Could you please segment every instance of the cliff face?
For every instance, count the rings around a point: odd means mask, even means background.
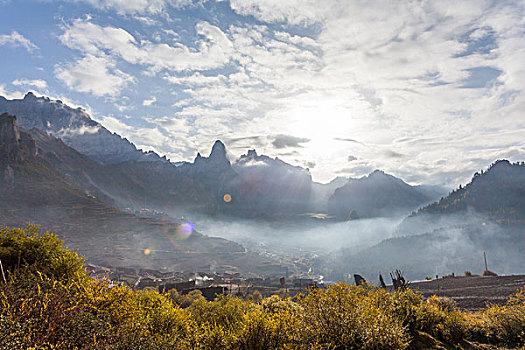
[[[37,154],[36,144],[33,138],[28,134],[19,130],[16,121],[16,117],[6,113],[0,114],[0,163],[10,163],[15,162],[17,163],[34,158]]]

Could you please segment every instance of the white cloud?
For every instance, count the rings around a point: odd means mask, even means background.
[[[46,89],[48,86],[46,81],[44,80],[38,79],[34,80],[22,79],[17,79],[12,82],[13,85],[18,86],[31,86],[35,87],[39,89]]]
[[[309,22],[318,21],[323,9],[334,5],[335,4],[326,2],[321,5],[317,0],[289,0],[285,1],[277,0],[230,0],[231,8],[238,13],[242,15],[250,15],[265,22],[284,22],[292,24],[308,24]]]
[[[190,69],[205,70],[222,67],[230,60],[232,45],[230,41],[220,29],[204,21],[198,22],[195,27],[196,33],[202,38],[195,44],[196,50],[178,43],[174,45],[164,43],[155,43],[145,40],[139,42],[126,30],[109,26],[100,26],[90,22],[89,19],[77,19],[70,25],[65,27],[65,31],[60,37],[61,42],[70,48],[78,50],[83,53],[96,56],[109,55],[115,58],[119,58],[129,63],[147,66],[154,72],[165,69],[176,71],[182,71]]]
[[[88,134],[93,134],[97,133],[100,129],[100,127],[98,126],[94,126],[82,125],[81,127],[75,128],[62,129],[57,132],[57,136],[62,137],[68,137],[81,135]]]
[[[180,8],[191,4],[191,0],[75,0],[86,2],[97,8],[108,10],[114,10],[120,14],[137,13],[150,13],[157,14],[167,10],[169,7]]]
[[[55,66],[55,73],[58,79],[65,83],[69,88],[81,92],[90,93],[96,96],[114,96],[119,94],[122,89],[129,83],[134,81],[133,77],[117,69],[114,61],[110,58],[102,56],[102,57],[88,55],[83,58],[75,62],[62,65]]]
[[[0,35],[0,46],[5,45],[9,45],[14,47],[18,47],[19,46],[24,48],[29,52],[33,52],[33,51],[38,49],[38,47],[29,40],[22,35],[15,31],[12,31],[11,34],[4,34]]]
[[[23,92],[17,91],[8,91],[5,86],[4,84],[0,84],[0,96],[2,96],[6,98],[7,99],[19,99],[23,98],[25,94]]]
[[[113,116],[105,116],[100,119],[100,122],[105,128],[122,136],[125,136],[129,134],[133,129],[133,127],[121,121]]]
[[[250,18],[221,23],[221,28],[197,19],[194,27],[157,28],[153,33],[141,32],[130,24],[126,29],[110,24],[97,25],[90,19],[78,19],[65,26],[60,39],[68,47],[103,63],[103,75],[115,76],[118,89],[124,88],[131,78],[121,71],[135,64],[143,73],[135,79],[160,80],[159,84],[169,85],[166,90],[155,90],[156,107],[172,106],[177,109],[176,116],[145,119],[155,126],[142,135],[134,128],[125,131],[127,135],[166,153],[191,158],[192,149],[207,150],[215,138],[243,139],[251,135],[289,135],[310,140],[282,159],[301,163],[315,161],[314,179],[329,181],[337,170],[354,175],[376,167],[414,182],[427,182],[454,185],[468,178],[473,168],[477,169],[500,155],[519,156],[524,146],[525,130],[520,127],[524,109],[525,43],[523,33],[524,5],[519,2],[453,1],[426,2],[350,1],[326,0],[321,7],[316,0],[230,0],[231,8],[239,14],[257,18],[257,25]],[[159,26],[163,23],[160,12],[173,5],[165,1],[130,0],[117,10],[117,1],[91,0],[98,8],[115,9],[122,13],[144,14]],[[502,74],[490,81],[482,81],[474,88],[464,89],[465,84],[479,67],[488,67]],[[260,138],[260,152],[274,156],[281,153],[271,137]],[[134,102],[149,104],[146,95]],[[354,139],[360,142],[343,142],[336,139]],[[485,50],[476,47],[490,43]],[[66,67],[73,68],[79,63],[71,63]],[[92,94],[96,88],[84,88]]]
[[[147,99],[143,100],[142,105],[145,106],[150,106],[156,102],[157,100],[155,96],[154,95],[151,99]]]

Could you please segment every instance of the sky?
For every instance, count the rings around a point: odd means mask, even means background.
[[[454,187],[468,182],[475,171],[487,168],[496,158],[525,161],[525,1],[477,1],[273,0],[0,0],[0,95],[16,99],[30,91],[85,108],[94,119],[146,150],[153,150],[175,161],[192,160],[198,151],[207,155],[215,139],[223,140],[232,158],[253,150],[309,169],[315,181],[326,182],[337,176],[359,177],[379,168],[414,184],[433,184]]]

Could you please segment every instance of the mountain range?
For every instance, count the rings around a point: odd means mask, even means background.
[[[28,92],[23,99],[17,99],[9,100],[0,95],[0,113],[6,112],[17,117],[18,127],[27,130],[36,129],[62,139],[67,145],[98,162],[104,164],[112,164],[127,161],[157,161],[162,159],[154,152],[145,152],[138,150],[131,142],[108,130],[99,123],[90,118],[87,112],[81,108],[72,108],[58,100],[53,100],[46,97],[37,97],[32,92]]]
[[[275,219],[294,218],[305,213],[327,213],[339,220],[351,218],[405,214],[440,197],[444,191],[432,192],[426,187],[411,186],[392,176],[379,171],[361,179],[340,179],[328,185],[315,184],[307,169],[288,164],[279,159],[257,154],[256,150],[250,150],[238,159],[232,162],[227,158],[225,145],[220,141],[215,142],[208,157],[197,154],[193,162],[172,163],[152,152],[142,152],[126,139],[108,130],[94,120],[81,108],[74,109],[59,101],[27,93],[23,99],[8,100],[0,96],[0,111],[16,115],[19,127],[34,136],[42,150],[55,165],[71,178],[77,186],[84,188],[105,201],[120,208],[130,208],[134,210],[147,207],[163,210],[199,211],[211,215],[230,215],[239,217]],[[225,194],[232,198],[227,202],[223,201]]]

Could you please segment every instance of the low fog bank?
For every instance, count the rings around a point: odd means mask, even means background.
[[[250,249],[259,250],[278,251],[283,253],[308,252],[319,254],[325,254],[339,249],[343,247],[353,251],[357,251],[374,245],[385,239],[393,236],[395,229],[403,219],[402,217],[365,219],[343,222],[326,221],[322,220],[315,221],[311,220],[278,222],[248,220],[229,217],[213,217],[202,215],[191,215],[186,218],[195,223],[195,229],[208,236],[225,238],[241,244]]]

